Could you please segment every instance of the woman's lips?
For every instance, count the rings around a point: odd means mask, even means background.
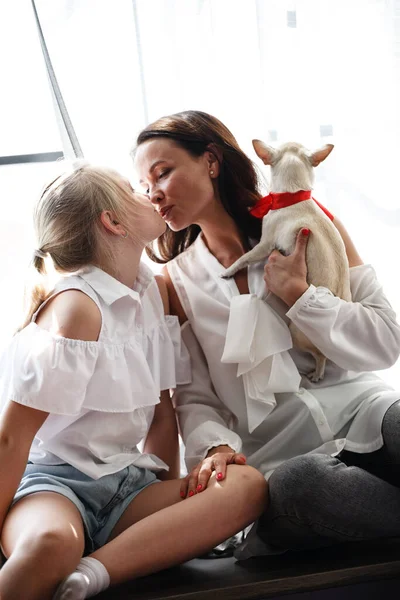
[[[165,220],[167,220],[170,214],[173,207],[171,204],[160,209],[160,216]]]

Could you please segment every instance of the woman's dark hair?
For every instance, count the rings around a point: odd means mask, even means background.
[[[256,167],[240,148],[235,138],[228,128],[216,118],[206,113],[198,111],[185,111],[170,116],[162,117],[142,130],[136,141],[136,147],[132,152],[133,157],[137,147],[149,140],[156,138],[168,138],[190,153],[193,157],[198,157],[208,150],[215,154],[220,164],[220,173],[217,181],[220,198],[227,213],[234,219],[240,230],[246,243],[250,237],[259,240],[261,233],[261,220],[250,215],[248,209],[256,204],[261,194],[259,187],[260,180]],[[180,231],[174,232],[168,228],[160,238],[146,249],[148,256],[154,261],[160,263],[167,262],[187,249],[198,236],[200,229],[198,225],[191,225]],[[157,243],[158,257],[153,245]]]

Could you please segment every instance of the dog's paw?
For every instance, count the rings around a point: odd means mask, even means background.
[[[308,379],[313,382],[315,383],[323,379],[324,377],[324,373],[320,374],[315,370],[307,374]]]

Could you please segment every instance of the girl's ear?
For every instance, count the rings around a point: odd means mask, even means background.
[[[119,236],[124,235],[125,229],[118,221],[113,213],[110,211],[103,210],[100,215],[100,220],[103,226],[108,232]]]

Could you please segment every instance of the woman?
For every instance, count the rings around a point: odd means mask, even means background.
[[[228,481],[209,485],[206,494],[181,501],[176,421],[168,390],[191,379],[186,349],[181,348],[177,318],[168,316],[167,290],[139,260],[145,245],[164,232],[166,225],[144,196],[133,191],[128,181],[111,170],[79,164],[48,185],[36,207],[35,220],[38,243],[33,262],[39,277],[25,324],[13,339],[2,360],[0,371],[1,411],[0,422],[0,530],[2,551],[8,560],[0,571],[0,599],[23,598],[29,600],[63,599],[76,600],[91,597],[112,585],[174,565],[203,553],[260,515],[266,495],[266,483],[255,469],[232,466]],[[143,454],[136,447],[143,440]]]
[[[180,318],[183,337],[191,355],[192,383],[178,386],[175,399],[190,471],[182,490],[190,494],[206,489],[211,472],[224,479],[227,464],[249,462],[269,478],[269,506],[262,517],[259,532],[272,551],[320,546],[342,541],[400,535],[400,480],[397,466],[400,462],[400,395],[372,372],[392,366],[400,353],[400,328],[371,266],[364,265],[341,222],[333,220],[345,243],[350,269],[352,302],[344,302],[326,289],[308,285],[305,249],[310,231],[299,231],[295,252],[286,258],[274,250],[266,266],[256,263],[227,281],[219,275],[259,240],[261,223],[248,212],[260,198],[256,172],[229,130],[218,119],[201,112],[189,111],[160,119],[140,132],[133,157],[146,193],[168,226],[158,243],[159,262],[167,262],[164,272],[173,313]],[[305,375],[313,369],[312,355],[282,346],[289,317],[328,358],[324,380],[314,384]]]

